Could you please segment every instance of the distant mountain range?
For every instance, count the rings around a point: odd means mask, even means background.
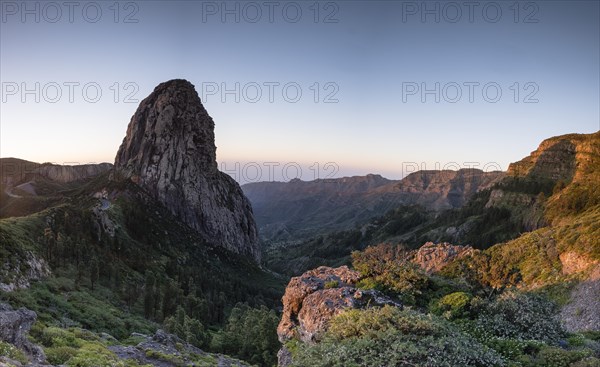
[[[460,207],[477,192],[490,187],[504,177],[505,173],[500,171],[486,172],[476,169],[464,169],[457,171],[419,171],[411,174],[401,180],[389,180],[378,175],[359,176],[309,181],[293,180],[289,182],[262,182],[245,184],[241,188],[252,203],[261,238],[270,243],[288,242],[332,231],[347,229],[381,215],[400,206],[418,205],[432,211],[438,211]]]

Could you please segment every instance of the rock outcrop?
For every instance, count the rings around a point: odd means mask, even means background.
[[[412,262],[418,265],[428,273],[434,273],[439,271],[452,262],[466,256],[472,256],[475,250],[470,246],[462,246],[445,243],[435,244],[431,242],[427,242],[415,252],[413,257]]]
[[[29,288],[30,282],[42,279],[47,277],[52,274],[49,267],[44,259],[29,251],[25,255],[24,259],[13,259],[13,261],[8,261],[3,264],[0,264],[0,274],[3,278],[0,282],[0,291],[9,292],[19,289]]]
[[[257,230],[250,203],[246,198],[238,184],[230,177],[217,169],[214,135],[214,122],[202,105],[199,97],[192,84],[184,80],[171,80],[157,86],[151,94],[143,100],[129,123],[126,135],[116,156],[115,167],[119,174],[131,179],[164,205],[180,220],[203,235],[207,240],[215,245],[222,246],[234,252],[247,255],[259,262],[260,258]]]
[[[186,342],[175,335],[167,333],[162,330],[158,330],[154,335],[145,335],[136,333],[132,334],[132,338],[143,339],[135,346],[130,345],[126,346],[117,344],[109,347],[120,359],[127,360],[134,360],[140,364],[163,367],[193,366],[197,366],[200,359],[205,363],[200,365],[211,365],[226,367],[245,367],[250,366],[246,363],[221,355],[207,353],[200,349]]]
[[[295,338],[308,343],[318,341],[327,329],[330,320],[336,315],[347,309],[386,305],[387,304],[402,307],[399,303],[382,295],[378,292],[360,290],[355,287],[356,282],[361,278],[359,273],[344,266],[338,268],[322,267],[309,271],[298,277],[292,278],[287,287],[283,299],[283,315],[277,330],[279,339],[282,342]],[[286,355],[285,351],[279,354]]]
[[[37,319],[36,313],[30,310],[23,308],[15,310],[9,305],[5,304],[0,304],[0,341],[11,344],[25,353],[33,365],[43,364],[46,358],[44,352],[40,347],[33,344],[27,339],[27,334]]]
[[[600,148],[598,143],[600,140],[600,131],[592,134],[570,134],[553,137],[545,140],[539,145],[539,147],[528,156],[517,162],[510,164],[507,172],[509,176],[524,177],[543,178],[553,180],[561,180],[568,182],[572,180],[576,181],[596,169],[596,163],[600,157]]]

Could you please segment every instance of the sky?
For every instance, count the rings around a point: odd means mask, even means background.
[[[452,169],[474,167],[486,170],[507,169],[508,164],[529,155],[544,138],[569,133],[590,133],[600,130],[600,10],[598,1],[416,1],[121,1],[26,2],[1,0],[0,7],[0,76],[2,102],[0,112],[0,156],[63,164],[112,162],[138,104],[160,83],[177,77],[192,81],[215,124],[217,156],[221,169],[241,182],[337,177],[373,173],[396,179],[418,169]]]

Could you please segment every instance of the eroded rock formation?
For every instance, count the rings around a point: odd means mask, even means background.
[[[250,204],[237,183],[231,177],[217,170],[216,149],[214,141],[214,122],[202,105],[199,97],[192,84],[184,80],[171,80],[157,86],[153,92],[143,100],[129,123],[126,136],[116,156],[115,167],[120,174],[131,179],[164,205],[179,219],[203,235],[209,242],[237,253],[248,255],[259,262],[260,256],[257,232]]]
[[[43,364],[46,358],[42,349],[29,341],[26,334],[28,333],[37,318],[36,312],[23,308],[15,310],[9,305],[5,304],[0,304],[0,341],[11,344],[25,353],[33,365]],[[1,357],[0,358],[0,365],[3,365]]]
[[[344,266],[338,268],[322,267],[309,271],[298,277],[292,278],[287,287],[283,299],[283,315],[277,331],[280,341],[284,342],[293,338],[297,338],[304,342],[313,342],[318,340],[327,329],[330,320],[336,315],[347,309],[389,304],[401,307],[400,304],[375,291],[358,290],[355,286],[356,282],[361,278],[359,273]]]
[[[462,246],[445,243],[435,244],[431,242],[427,242],[415,252],[413,257],[412,262],[418,265],[427,272],[432,273],[439,271],[452,262],[463,257],[472,255],[476,250],[469,246]]]

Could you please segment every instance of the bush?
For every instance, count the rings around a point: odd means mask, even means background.
[[[557,343],[565,334],[560,323],[556,318],[557,309],[555,305],[538,295],[513,292],[506,292],[485,307],[476,321],[476,330],[481,336],[485,335],[509,339],[542,341],[548,343]]]
[[[443,316],[449,320],[466,317],[469,315],[470,303],[472,299],[471,295],[465,292],[454,292],[443,297],[433,304],[430,308],[431,312],[439,316]]]
[[[316,345],[298,344],[292,349],[294,366],[415,366],[419,367],[432,366],[477,366],[482,367],[505,366],[504,360],[493,351],[483,346],[442,319],[424,315],[411,311],[402,311],[397,308],[386,306],[382,308],[374,308],[363,310],[350,310],[333,318],[330,328],[322,342]]]
[[[3,342],[0,342],[0,356],[4,356],[22,363],[22,364],[26,364],[28,361],[27,357],[25,356],[23,352],[16,348],[14,345]]]
[[[339,282],[334,280],[333,280],[325,283],[324,286],[325,289],[336,288],[339,286]]]
[[[368,248],[362,252],[353,252],[352,255],[354,268],[359,271],[364,278],[359,285],[364,288],[367,283],[370,287],[396,293],[400,295],[403,303],[413,305],[419,303],[421,297],[424,292],[430,285],[430,278],[419,266],[407,261],[406,250],[401,246],[397,246],[386,244],[380,244],[380,245]]]
[[[554,367],[570,367],[572,363],[578,362],[587,357],[589,357],[589,352],[577,350],[575,351],[569,351],[558,348],[548,347],[541,350],[538,356],[539,360],[539,366]]]
[[[70,359],[77,354],[77,349],[72,347],[64,346],[58,347],[50,347],[45,349],[46,358],[48,362],[54,365],[59,365],[64,364]]]

